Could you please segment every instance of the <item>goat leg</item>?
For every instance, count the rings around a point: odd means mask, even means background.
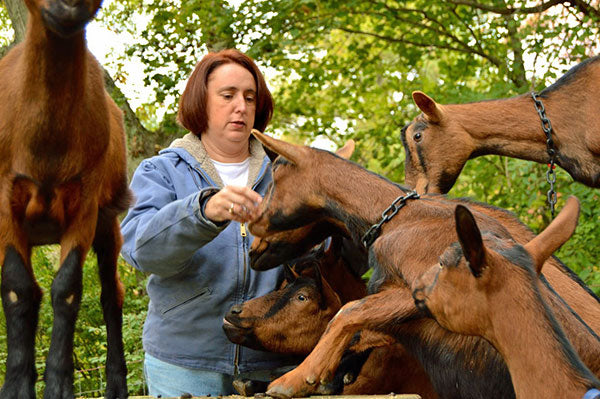
[[[118,253],[121,246],[121,238],[119,226],[116,216],[110,216],[100,211],[93,247],[97,255],[100,280],[102,286],[101,299],[103,314],[107,330],[107,352],[106,370],[107,386],[105,394],[106,399],[126,398],[128,394],[126,380],[127,371],[122,340],[122,312],[124,289],[118,275],[117,266]]]
[[[271,383],[267,392],[268,395],[280,398],[286,398],[307,396],[313,393],[322,393],[332,381],[345,349],[352,343],[352,339],[359,330],[369,329],[376,330],[392,321],[399,322],[417,312],[409,290],[401,286],[401,288],[390,288],[356,301],[350,302],[344,305],[328,325],[327,329],[310,355],[296,368]]]
[[[85,253],[79,246],[72,249],[67,255],[53,281],[51,289],[52,304],[54,312],[54,320],[50,347],[46,363],[44,399],[73,399],[73,339],[76,320],[80,305],[82,292],[82,265]]]
[[[35,336],[38,320],[38,314],[42,293],[34,278],[30,265],[24,261],[24,257],[12,246],[7,246],[2,269],[1,297],[6,320],[7,340],[7,356],[5,381],[0,392],[0,398],[7,399],[35,399],[35,383],[37,376],[35,368],[35,356],[34,352]]]

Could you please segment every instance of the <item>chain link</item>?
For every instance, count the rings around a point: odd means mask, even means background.
[[[377,223],[371,226],[367,232],[363,236],[361,240],[364,246],[367,248],[376,240],[380,233],[382,225],[392,219],[398,212],[401,208],[405,206],[407,200],[412,199],[416,199],[421,198],[416,191],[412,191],[404,196],[397,197],[389,207],[385,209],[382,213],[382,219]]]
[[[556,181],[556,175],[555,171],[556,163],[556,155],[557,153],[552,136],[552,124],[546,115],[545,108],[538,93],[532,92],[531,94],[534,101],[534,104],[541,121],[542,128],[546,136],[546,140],[547,152],[549,156],[548,169],[546,173],[546,179],[550,186],[550,188],[547,192],[547,199],[550,207],[552,218],[554,218],[555,210],[555,206],[557,202],[557,194],[554,188]]]

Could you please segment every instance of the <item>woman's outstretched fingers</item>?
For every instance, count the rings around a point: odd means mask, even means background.
[[[262,197],[248,187],[227,186],[210,198],[205,206],[204,211],[205,216],[209,219],[216,222],[220,222],[228,220],[234,220],[240,222],[247,222],[254,219],[258,216],[258,206],[262,200]]]

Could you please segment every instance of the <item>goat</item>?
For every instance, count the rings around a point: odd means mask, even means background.
[[[483,339],[449,332],[414,306],[410,284],[437,260],[437,256],[456,239],[453,220],[454,209],[457,204],[469,204],[478,222],[500,237],[514,237],[517,242],[526,243],[535,235],[510,213],[487,205],[436,195],[424,195],[420,199],[408,200],[396,216],[381,226],[381,235],[369,248],[369,264],[374,270],[369,289],[371,294],[360,300],[347,303],[331,321],[314,350],[298,367],[271,383],[267,394],[282,397],[302,396],[317,392],[324,393],[344,351],[358,330],[371,330],[393,336],[422,364],[440,398],[512,398],[514,393],[507,368],[498,353]],[[261,215],[248,226],[255,236],[265,238],[282,231],[294,229],[325,221],[358,243],[370,227],[381,220],[382,211],[400,196],[408,194],[406,189],[329,152],[283,142],[254,131],[254,135],[266,146],[281,155],[273,164],[273,185],[261,204]],[[577,334],[589,326],[595,332],[600,331],[600,301],[568,268],[552,257],[543,271],[550,284],[542,293],[556,303],[564,300],[582,319],[564,324],[567,335],[578,350],[584,347]],[[593,350],[583,354],[583,361],[596,373],[600,373],[600,352]]]
[[[547,164],[549,160],[545,135],[541,127],[541,121],[530,93],[511,98],[463,104],[440,105],[424,93],[417,91],[412,94],[414,102],[423,112],[401,130],[401,137],[406,153],[405,172],[406,184],[415,188],[420,193],[447,193],[452,187],[467,161],[476,157],[489,154],[503,155]],[[574,67],[558,80],[539,94],[554,131],[552,137],[557,152],[556,163],[567,171],[575,180],[591,187],[600,188],[600,101],[596,95],[600,90],[600,56],[587,60]]]
[[[305,356],[314,348],[328,323],[344,303],[367,296],[366,283],[351,268],[342,254],[344,239],[335,236],[327,251],[323,251],[323,246],[292,262],[293,266],[286,274],[286,283],[281,288],[263,296],[232,307],[224,319],[224,329],[229,339],[236,343],[260,350]],[[390,337],[382,337],[374,332],[362,331],[356,344],[346,352],[331,385],[331,392],[349,395],[359,394],[416,393],[423,398],[437,398],[426,374],[418,362]],[[376,341],[385,346],[375,348],[370,346]],[[368,349],[364,351],[360,349],[368,341]]]
[[[473,216],[466,206],[458,205],[455,212],[456,226],[459,243],[451,245],[440,258],[440,262],[413,284],[413,296],[417,306],[429,312],[442,326],[457,333],[480,336],[492,343],[502,355],[507,364],[515,390],[517,399],[556,397],[568,399],[582,399],[588,390],[600,388],[600,382],[582,362],[557,321],[553,311],[542,298],[539,274],[547,258],[571,237],[576,228],[579,208],[576,197],[570,197],[562,211],[542,233],[528,243],[522,246],[489,234],[482,235]],[[600,343],[596,338],[591,338],[590,345],[598,347]],[[596,395],[591,397],[600,398],[600,391],[596,390]]]
[[[131,197],[127,184],[125,139],[121,112],[104,89],[103,71],[86,47],[84,27],[100,7],[101,0],[24,0],[30,13],[25,41],[14,48],[0,61],[0,166],[0,259],[2,266],[1,293],[7,328],[7,353],[6,374],[0,398],[35,398],[34,384],[36,380],[34,344],[42,292],[35,279],[30,257],[32,246],[60,243],[60,267],[50,288],[54,317],[51,342],[46,362],[44,398],[73,398],[73,335],[82,292],[82,264],[91,246],[97,254],[102,293],[100,298],[107,330],[106,398],[127,397],[126,370],[122,339],[122,307],[124,291],[116,266],[122,240],[117,215],[127,208]]]

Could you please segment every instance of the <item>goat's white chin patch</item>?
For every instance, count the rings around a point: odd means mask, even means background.
[[[70,296],[65,299],[65,302],[70,305],[71,304],[73,303],[74,298],[74,294],[71,294]]]
[[[14,291],[10,291],[8,295],[8,297],[11,302],[12,303],[16,303],[18,301],[18,297],[16,293]]]

